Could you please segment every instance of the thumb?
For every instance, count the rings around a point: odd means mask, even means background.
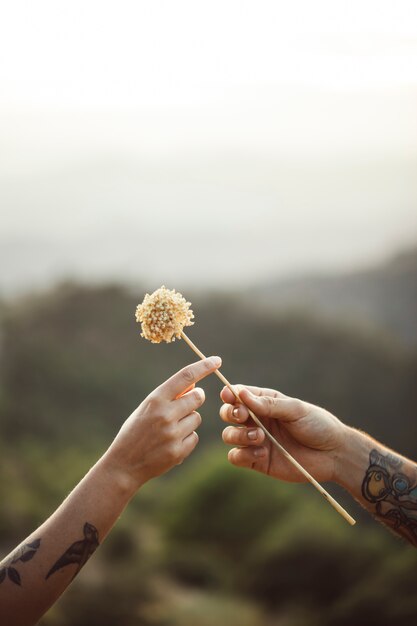
[[[248,389],[244,388],[239,391],[239,396],[243,403],[259,417],[278,419],[284,422],[290,422],[295,421],[301,417],[305,412],[301,411],[303,403],[299,400],[287,397],[283,398],[268,395],[260,396],[253,395]]]

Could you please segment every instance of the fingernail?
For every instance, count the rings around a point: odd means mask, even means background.
[[[213,356],[209,359],[211,363],[211,364],[217,368],[221,366],[222,362],[221,358],[217,356]]]
[[[256,457],[263,457],[266,455],[266,451],[265,448],[257,448],[253,450],[253,455]]]
[[[238,408],[234,408],[232,411],[232,415],[235,420],[239,421],[240,417],[239,419],[239,413],[238,415],[239,410]]]
[[[253,430],[249,430],[247,434],[248,438],[248,439],[253,440],[257,439],[258,435],[258,433],[257,429],[251,429]]]

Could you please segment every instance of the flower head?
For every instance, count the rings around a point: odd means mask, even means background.
[[[194,317],[192,310],[190,309],[191,303],[186,301],[180,293],[162,286],[150,295],[146,294],[142,304],[137,305],[135,316],[137,322],[141,324],[141,336],[149,340],[153,343],[169,342],[174,341],[176,337],[179,338],[184,327],[194,324],[192,320]]]

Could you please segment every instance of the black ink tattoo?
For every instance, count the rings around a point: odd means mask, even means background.
[[[99,545],[98,532],[96,528],[90,523],[86,522],[83,529],[84,535],[84,539],[73,543],[51,568],[46,576],[46,580],[55,572],[70,564],[77,564],[78,566],[72,578],[73,580],[75,577]]]
[[[20,561],[24,563],[32,559],[35,555],[40,545],[41,539],[37,539],[29,543],[24,544],[16,549],[0,566],[0,584],[3,583],[7,576],[14,584],[21,586],[22,583],[20,574],[17,568],[12,566]]]
[[[413,545],[417,546],[417,484],[412,482],[408,476],[398,471],[402,465],[401,460],[391,454],[382,455],[375,449],[370,452],[370,464],[366,472],[362,485],[362,495],[368,501],[376,505],[376,515],[394,530],[410,541]]]

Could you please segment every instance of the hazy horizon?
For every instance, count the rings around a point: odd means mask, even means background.
[[[0,294],[41,287],[66,277],[100,280],[110,279],[214,287],[245,286],[277,277],[314,271],[345,271],[378,263],[417,242],[417,36],[412,2],[354,2],[342,6],[330,1],[283,3],[266,0],[256,3],[227,0],[206,7],[186,0],[148,4],[125,1],[116,7],[90,0],[61,9],[50,0],[34,4],[19,0],[6,7],[0,27],[0,233]]]

